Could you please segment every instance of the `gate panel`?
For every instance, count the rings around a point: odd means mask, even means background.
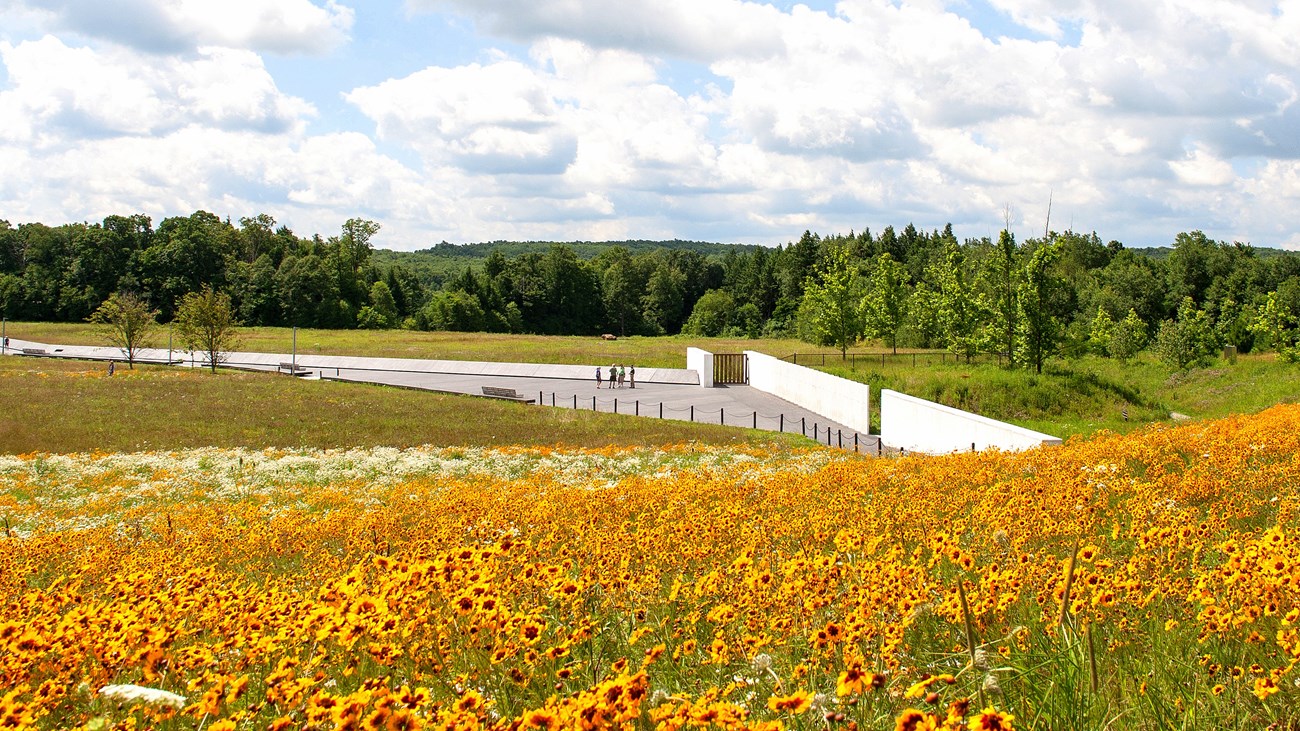
[[[743,354],[714,354],[714,384],[748,384],[747,355]]]

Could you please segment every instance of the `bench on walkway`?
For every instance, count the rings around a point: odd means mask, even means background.
[[[535,403],[537,399],[530,397],[524,396],[520,394],[513,388],[505,388],[489,386],[482,386],[483,395],[488,397],[502,399],[517,401],[523,403]]]
[[[278,365],[278,372],[284,372],[296,376],[304,376],[309,375],[310,371],[303,366],[290,362],[280,362]]]
[[[21,350],[24,355],[46,355],[46,350],[42,348],[22,348]]]

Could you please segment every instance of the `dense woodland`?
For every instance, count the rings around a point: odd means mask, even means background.
[[[601,244],[442,244],[420,252],[375,251],[371,243],[380,225],[359,218],[346,221],[337,235],[301,237],[265,214],[230,222],[204,211],[165,219],[155,228],[148,215],[111,216],[98,223],[12,225],[0,219],[0,314],[11,320],[84,321],[116,291],[141,295],[168,322],[182,297],[207,285],[228,294],[243,324],[337,328],[392,328],[557,334],[792,336],[845,349],[864,336],[896,346],[943,347],[964,355],[995,351],[1040,368],[1044,356],[1088,350],[1125,358],[1149,344],[1184,351],[1170,361],[1185,366],[1229,344],[1242,352],[1271,347],[1294,358],[1300,323],[1300,254],[1210,240],[1198,231],[1177,234],[1167,249],[1132,249],[1089,233],[1063,232],[1018,242],[1010,235],[959,241],[950,227],[926,232],[911,226],[822,236],[808,231],[797,241],[773,248],[682,242],[620,242]]]

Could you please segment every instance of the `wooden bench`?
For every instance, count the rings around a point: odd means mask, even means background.
[[[21,350],[24,355],[46,355],[46,350],[42,348],[22,348]]]
[[[306,368],[291,362],[280,362],[278,365],[278,372],[285,372],[291,375],[298,376],[304,376],[309,374],[311,372]]]
[[[523,403],[535,403],[536,399],[519,394],[515,389],[489,386],[482,386],[483,395],[488,397],[502,399],[517,401]]]

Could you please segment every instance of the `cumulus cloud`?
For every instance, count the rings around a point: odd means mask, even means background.
[[[542,36],[576,40],[596,48],[611,48],[704,61],[737,56],[771,56],[782,48],[781,13],[769,5],[738,0],[624,0],[618,3],[599,0],[570,0],[560,3],[544,3],[527,0],[409,0],[410,7],[428,10],[449,10],[468,15],[481,22],[490,32],[528,43]]]
[[[1050,194],[1055,228],[1069,225],[1137,245],[1168,243],[1176,231],[1201,227],[1213,236],[1296,243],[1300,115],[1300,8],[1278,0],[1135,3],[1118,0],[988,0],[996,14],[1033,32],[997,34],[962,2],[842,0],[816,8],[734,0],[525,3],[514,0],[407,0],[435,32],[464,32],[472,45],[434,60],[426,50],[407,46],[396,78],[374,76],[308,102],[280,90],[303,86],[272,78],[259,54],[330,51],[353,33],[353,10],[322,0],[215,4],[193,0],[126,0],[111,16],[83,0],[0,2],[40,32],[0,44],[7,83],[0,90],[0,169],[16,159],[42,173],[21,189],[0,177],[0,195],[21,210],[56,210],[53,221],[136,199],[202,208],[204,199],[245,205],[234,216],[276,205],[327,232],[350,215],[371,215],[415,247],[438,239],[672,237],[771,242],[794,238],[805,228],[830,231],[913,222],[926,229],[952,221],[962,235],[997,234],[1005,204],[1013,204],[1020,235],[1039,235]],[[106,178],[104,185],[71,174],[78,164]],[[339,98],[364,124],[338,114]],[[156,52],[177,53],[160,64]]]
[[[321,5],[307,0],[152,0],[9,0],[0,7],[41,15],[50,27],[116,43],[148,52],[167,53],[185,52],[203,46],[216,46],[274,52],[319,54],[334,48],[346,41],[354,21],[354,10],[330,0]]]
[[[255,129],[267,132],[283,131],[314,111],[306,101],[281,93],[255,53],[220,48],[200,49],[195,58],[162,65],[143,62],[137,52],[126,49],[99,50],[71,47],[51,35],[40,40],[11,45],[0,42],[0,58],[9,77],[9,88],[0,92],[0,140],[29,143],[38,147],[62,147],[77,139],[131,135],[155,135],[193,124],[225,129]]]

